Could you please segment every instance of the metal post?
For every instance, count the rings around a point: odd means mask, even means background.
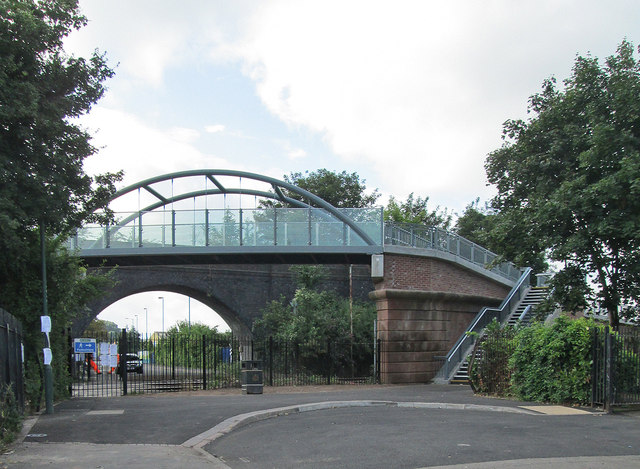
[[[143,242],[142,238],[143,234],[142,217],[142,214],[141,211],[139,215],[138,230],[138,243],[139,247],[143,247]]]
[[[202,389],[205,390],[207,389],[207,380],[206,359],[206,336],[204,333],[202,336]]]
[[[175,380],[175,337],[171,337],[171,346],[172,366],[172,380]]]
[[[312,244],[312,235],[311,216],[311,208],[309,205],[308,212],[308,245],[311,246]]]
[[[209,211],[207,208],[205,211],[205,246],[209,246],[210,243],[209,238]]]
[[[243,244],[243,212],[241,207],[239,210],[239,245],[242,246]]]
[[[613,399],[612,366],[612,342],[609,328],[608,325],[605,329],[605,385],[604,408],[607,413],[611,413],[612,411],[611,407]]]
[[[123,328],[121,337],[120,342],[120,369],[123,386],[122,395],[126,396],[128,391],[128,387],[127,360],[128,346],[126,328]]]
[[[172,222],[171,220],[172,226],[171,234],[172,236],[172,247],[176,247],[176,211],[172,209]]]
[[[331,344],[330,340],[327,340],[327,377],[326,375],[327,381],[327,385],[331,385],[331,365],[332,361],[331,356]]]
[[[269,339],[269,385],[273,387],[273,336],[270,336]]]
[[[43,309],[43,316],[48,316],[47,278],[46,271],[46,248],[45,225],[44,221],[41,221],[40,226],[41,255],[42,275],[42,287]],[[53,399],[53,376],[51,364],[45,364],[44,367],[45,394],[46,414],[54,414]],[[47,334],[47,348],[50,348],[49,338]]]
[[[274,207],[274,224],[273,228],[274,240],[274,246],[278,245],[277,240],[277,208]]]

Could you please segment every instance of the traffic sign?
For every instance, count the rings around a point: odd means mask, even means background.
[[[74,341],[74,353],[91,353],[96,354],[96,339],[84,338],[75,338]]]

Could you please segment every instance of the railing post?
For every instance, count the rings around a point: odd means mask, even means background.
[[[274,207],[274,215],[273,219],[274,221],[273,230],[274,246],[277,246],[277,208]]]
[[[311,208],[310,205],[307,212],[308,214],[308,245],[311,246],[312,244],[312,232],[311,213]]]
[[[171,336],[171,353],[172,371],[172,380],[175,380],[175,337]]]
[[[612,411],[611,407],[613,402],[613,395],[612,358],[612,343],[610,331],[608,325],[605,328],[605,385],[604,408],[607,413],[611,413]]]
[[[327,385],[331,385],[331,367],[332,363],[331,352],[331,343],[329,338],[327,341],[327,377],[326,375],[327,381]]]
[[[142,212],[139,213],[138,222],[138,247],[143,247],[143,242],[142,237],[143,233],[142,220]]]
[[[242,246],[243,244],[243,211],[241,207],[239,210],[239,245]]]
[[[171,222],[172,230],[171,228],[172,247],[176,247],[176,214],[175,210],[172,210],[172,217]]]
[[[269,384],[272,388],[273,386],[273,336],[270,336],[269,339]]]
[[[123,388],[122,393],[123,396],[126,396],[128,391],[127,372],[127,361],[128,345],[126,329],[123,328],[120,340],[120,370]]]
[[[209,210],[205,208],[205,245],[209,247],[210,242],[209,237]]]
[[[207,371],[206,364],[207,366],[206,359],[206,336],[204,333],[202,336],[202,389],[205,390],[207,389]]]

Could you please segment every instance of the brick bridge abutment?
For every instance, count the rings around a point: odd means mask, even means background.
[[[385,252],[382,266],[376,269],[375,260],[373,270],[375,289],[369,296],[376,302],[378,313],[378,337],[382,342],[381,357],[381,381],[386,384],[405,383],[427,383],[433,378],[443,363],[439,357],[445,356],[482,307],[499,305],[511,290],[511,285],[500,277],[470,264],[466,265],[454,260],[449,255],[423,255],[408,254],[401,248],[396,248],[395,252]]]

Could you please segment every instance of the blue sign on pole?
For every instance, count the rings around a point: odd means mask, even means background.
[[[96,340],[87,338],[81,338],[79,339],[74,339],[74,353],[78,354],[83,353],[91,353],[96,354]]]

